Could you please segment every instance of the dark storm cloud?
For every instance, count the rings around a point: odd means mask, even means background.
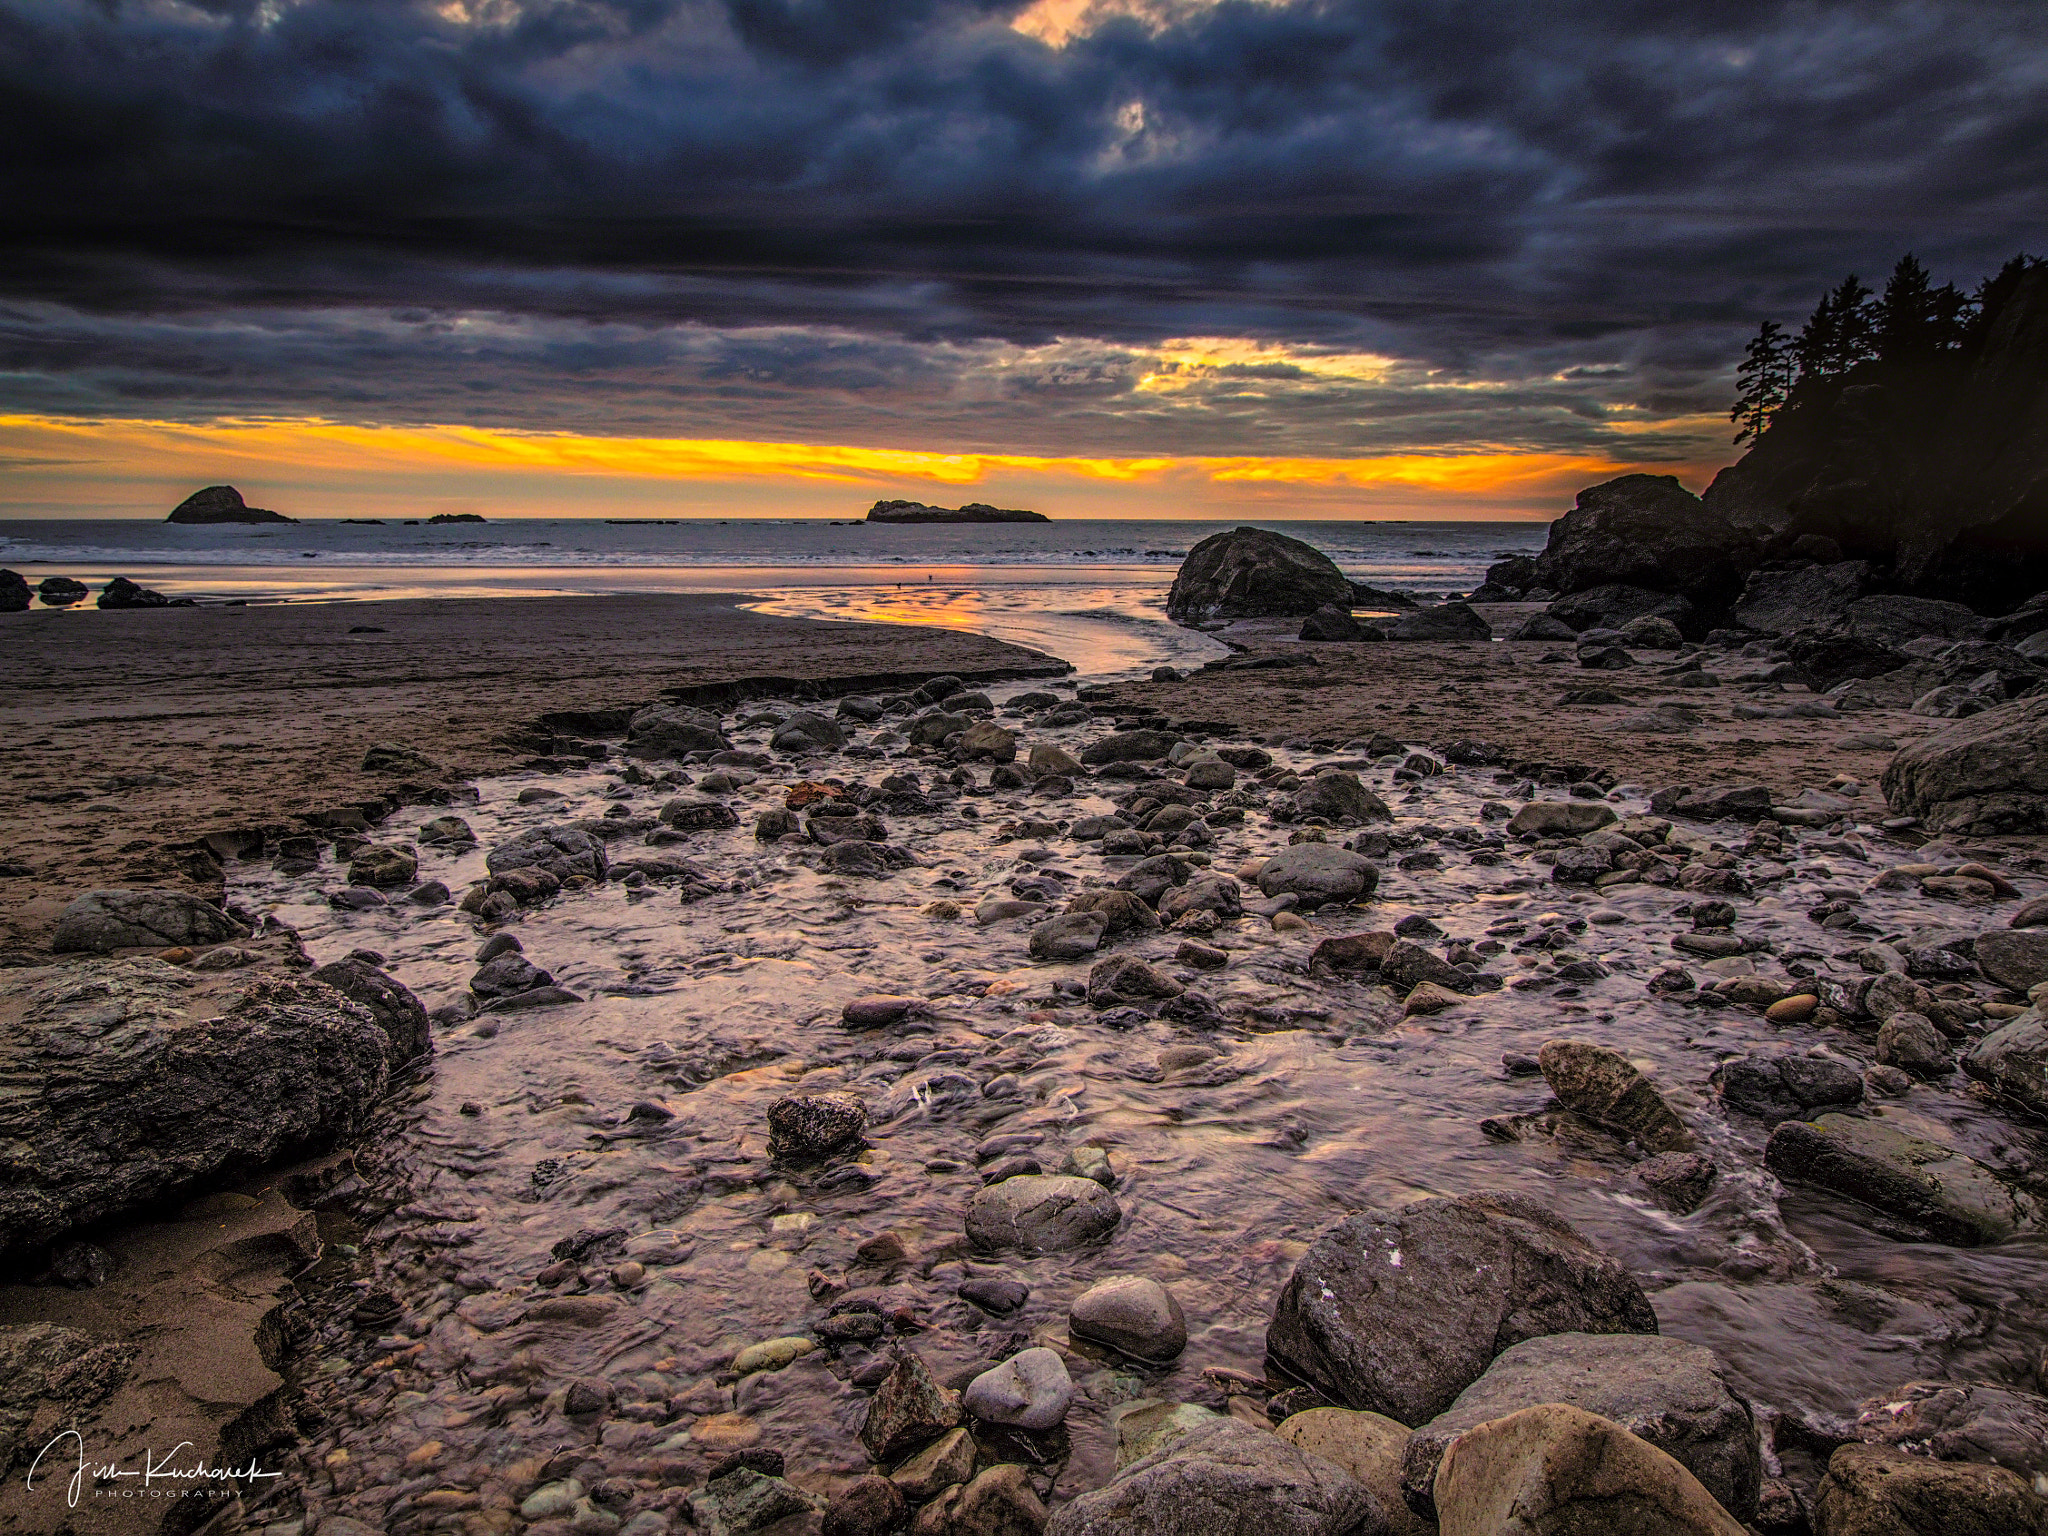
[[[1573,450],[1624,405],[1672,416],[1715,409],[1739,335],[1764,313],[1793,318],[1847,268],[1873,276],[1906,246],[1965,282],[2041,234],[2048,217],[2048,23],[2037,3],[1816,4],[1811,0],[1364,0],[1351,4],[1135,0],[1055,46],[1015,28],[1017,0],[455,0],[440,6],[373,0],[0,0],[0,180],[14,214],[0,239],[0,402],[35,410],[182,414],[288,412],[773,434],[931,425],[943,436],[1055,452],[1261,441],[1357,452],[1431,434]],[[1219,375],[1164,399],[1137,390],[1148,346],[1187,335],[1261,338],[1403,359],[1399,377],[1368,384]]]

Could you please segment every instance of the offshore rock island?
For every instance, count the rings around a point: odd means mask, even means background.
[[[873,523],[920,524],[964,523],[1046,523],[1052,520],[1040,512],[1016,509],[1002,509],[983,503],[970,503],[953,510],[904,500],[879,500],[868,512],[865,521]]]

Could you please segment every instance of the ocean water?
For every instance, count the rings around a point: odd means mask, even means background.
[[[0,521],[0,563],[35,583],[58,574],[98,587],[120,574],[175,597],[255,603],[712,591],[747,593],[750,607],[784,616],[925,624],[971,630],[1062,657],[1093,676],[1114,677],[1164,664],[1187,665],[1223,653],[1220,644],[1167,622],[1165,594],[1186,551],[1230,522],[1073,520],[1045,524],[901,526],[814,520],[611,521],[562,519],[467,524],[307,522],[291,525],[188,526],[136,521]],[[1542,547],[1544,523],[1259,522],[1316,545],[1355,580],[1413,593],[1461,593],[1478,584],[1493,561]]]

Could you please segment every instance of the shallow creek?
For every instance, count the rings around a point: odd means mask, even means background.
[[[1011,836],[1014,823],[1100,815],[1138,785],[1082,777],[1071,796],[971,788],[922,815],[888,816],[888,841],[919,861],[879,879],[821,873],[817,846],[756,842],[752,823],[799,778],[873,782],[894,771],[943,787],[951,760],[894,744],[872,757],[780,758],[725,799],[740,825],[648,850],[637,832],[610,844],[611,857],[684,856],[724,889],[692,900],[659,883],[571,890],[507,923],[530,960],[584,1000],[436,1025],[436,1059],[383,1157],[404,1199],[363,1244],[398,1307],[324,1364],[348,1409],[315,1435],[294,1481],[307,1506],[409,1529],[519,1528],[511,1508],[578,1459],[642,1482],[637,1510],[738,1447],[780,1449],[794,1481],[818,1491],[867,1468],[856,1434],[888,1342],[908,1344],[949,1381],[1027,1335],[1065,1350],[1080,1391],[1053,1500],[1100,1485],[1114,1472],[1113,1409],[1139,1397],[1223,1403],[1221,1370],[1260,1376],[1273,1299],[1309,1240],[1346,1212],[1431,1195],[1501,1187],[1537,1197],[1638,1273],[1667,1333],[1711,1346],[1755,1404],[1798,1421],[1837,1422],[1865,1397],[1919,1376],[1975,1376],[2030,1388],[2048,1330],[2048,1243],[2035,1236],[1974,1250],[1890,1241],[1825,1196],[1783,1191],[1761,1167],[1764,1126],[1721,1110],[1707,1082],[1716,1061],[1763,1043],[1871,1060],[1870,1035],[1766,1023],[1755,1009],[1690,1007],[1646,989],[1655,971],[1862,974],[1844,955],[1879,934],[2003,923],[2005,907],[1969,910],[1867,885],[1883,866],[1924,856],[1866,826],[1839,836],[1788,830],[1781,860],[1744,859],[1758,893],[1737,900],[1736,929],[1775,951],[1704,963],[1672,952],[1691,894],[1648,884],[1562,888],[1516,839],[1481,853],[1418,829],[1498,831],[1480,807],[1511,792],[1488,767],[1395,783],[1391,757],[1360,770],[1397,816],[1376,899],[1281,933],[1253,910],[1202,938],[1231,956],[1217,973],[1178,966],[1172,929],[1117,941],[1210,998],[1227,1021],[1201,1027],[1092,1009],[1080,994],[1092,959],[1044,964],[1028,958],[1029,918],[977,923],[975,905],[1025,877],[1106,886],[1138,861],[1059,835]],[[1725,1170],[1704,1206],[1676,1218],[1629,1191],[1627,1154],[1598,1138],[1490,1140],[1480,1121],[1542,1109],[1545,1082],[1502,1067],[1562,1034],[1618,1046],[1649,1071]],[[434,1010],[462,999],[487,929],[452,905],[334,910],[325,897],[343,883],[332,855],[310,875],[239,866],[230,897],[293,927],[318,962],[365,948]],[[1106,1247],[1040,1258],[968,1252],[962,1212],[981,1183],[976,1147],[1001,1136],[1054,1173],[1074,1146],[1106,1147],[1126,1220]],[[1306,970],[1315,941],[1420,914],[1453,939],[1499,938],[1505,988],[1408,1020],[1386,988]],[[485,850],[526,829],[625,811],[645,820],[685,788],[624,785],[621,758],[570,772],[518,774],[477,784],[473,850],[420,848],[420,875],[460,891],[485,874]],[[1093,1280],[1122,1272],[1164,1280],[1186,1309],[1191,1342],[1171,1367],[1141,1368],[1066,1339],[1066,1304]],[[2042,1141],[1951,1078],[1881,1103],[1885,1117],[2016,1172],[2038,1165]],[[776,1163],[765,1145],[768,1106],[795,1089],[853,1089],[869,1105],[868,1151],[811,1168]],[[824,1284],[886,1290],[899,1324],[876,1347],[836,1346],[734,1381],[726,1367],[741,1347],[814,1327]],[[1288,845],[1254,776],[1238,776],[1245,817],[1203,850],[1224,873]],[[841,1023],[842,1005],[872,993],[923,997],[926,1015],[864,1032]],[[564,1284],[538,1285],[559,1243],[611,1227],[624,1233]],[[1030,1301],[1000,1320],[955,1296],[966,1277],[1022,1279]],[[995,689],[999,720],[1077,753],[1111,722],[1047,730],[1003,714],[1023,685]],[[604,1414],[567,1417],[560,1394],[576,1378],[604,1378],[617,1397]],[[1807,916],[1831,892],[1854,893],[1864,933],[1824,930]],[[1282,766],[1358,759],[1348,750],[1269,749]],[[401,842],[439,809],[401,810],[376,839]],[[1749,829],[1725,822],[1685,830],[1741,852]],[[1605,979],[1567,983],[1551,972],[1579,958],[1601,961]],[[611,1302],[524,1312],[544,1298],[589,1292]],[[1439,854],[1442,868],[1399,869],[1402,845]],[[620,1289],[608,1273],[624,1257],[645,1263],[644,1279]],[[1613,809],[1642,813],[1648,787],[1621,787]],[[765,751],[768,725],[733,730],[736,746]],[[1561,950],[1513,947],[1562,926]],[[857,748],[900,720],[854,729]]]

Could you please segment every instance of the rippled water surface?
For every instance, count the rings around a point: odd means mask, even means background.
[[[868,782],[907,771],[933,792],[953,764],[894,744],[886,757],[781,759],[724,799],[741,824],[649,850],[644,826],[678,788],[622,784],[623,761],[483,782],[464,815],[482,847],[421,851],[421,874],[460,891],[484,874],[484,849],[524,829],[627,812],[611,857],[684,856],[720,889],[692,900],[660,882],[569,891],[509,923],[529,958],[584,1001],[446,1023],[409,1131],[387,1150],[410,1186],[372,1244],[404,1316],[343,1378],[355,1411],[314,1442],[302,1486],[311,1507],[383,1511],[405,1530],[525,1496],[564,1445],[658,1488],[742,1445],[774,1446],[810,1487],[867,1468],[857,1440],[874,1355],[857,1345],[733,1382],[724,1369],[739,1347],[813,1327],[834,1287],[883,1288],[907,1342],[947,1377],[1032,1336],[1066,1350],[1081,1392],[1055,1497],[1098,1486],[1114,1469],[1110,1411],[1139,1396],[1223,1403],[1215,1368],[1260,1375],[1273,1299],[1307,1242],[1344,1212],[1491,1186],[1533,1194],[1638,1272],[1667,1332],[1712,1346],[1759,1406],[1823,1423],[1913,1376],[1973,1375],[2029,1386],[2047,1333],[2048,1248],[2034,1236],[1974,1251],[1885,1239],[1824,1196],[1783,1193],[1760,1166],[1764,1127],[1720,1110],[1706,1082],[1717,1060],[1765,1042],[1871,1060],[1869,1036],[1767,1023],[1753,1010],[1686,1007],[1647,991],[1693,896],[1654,885],[1560,888],[1517,842],[1494,852],[1436,840],[1506,791],[1488,768],[1397,784],[1385,762],[1362,775],[1396,810],[1396,846],[1374,902],[1285,932],[1252,912],[1204,938],[1230,955],[1220,973],[1180,966],[1174,930],[1119,941],[1211,999],[1224,1019],[1204,1027],[1090,1008],[1078,994],[1090,964],[1030,960],[1028,917],[978,923],[977,904],[1047,876],[1073,892],[1112,882],[1134,863],[1062,834],[1139,786],[1083,778],[1070,796],[969,787],[922,815],[888,816],[888,840],[918,862],[881,879],[822,873],[817,846],[755,842],[751,824],[800,777]],[[1725,1170],[1705,1206],[1675,1218],[1628,1191],[1622,1149],[1598,1135],[1497,1142],[1478,1123],[1542,1109],[1549,1092],[1501,1063],[1563,1033],[1619,1046],[1652,1073]],[[1921,856],[1869,829],[1789,833],[1782,858],[1744,855],[1759,894],[1738,901],[1737,929],[1776,951],[1690,968],[1859,974],[1840,954],[1869,941],[1810,921],[1824,891],[1853,891],[1872,930],[2004,921],[1865,886],[1883,865]],[[320,962],[368,948],[432,1009],[461,1001],[486,929],[451,906],[335,911],[325,897],[344,882],[333,857],[307,876],[240,865],[230,895],[295,927]],[[1041,1259],[969,1253],[961,1220],[994,1136],[1055,1172],[1072,1147],[1106,1147],[1126,1220],[1107,1247]],[[1385,988],[1305,970],[1317,938],[1393,925],[1418,913],[1458,940],[1500,936],[1504,989],[1410,1020]],[[1189,1317],[1190,1345],[1171,1367],[1143,1369],[1068,1343],[1066,1304],[1096,1277],[1146,1273],[1171,1285]],[[768,1106],[797,1089],[852,1089],[869,1105],[868,1151],[818,1169],[778,1164],[764,1144]],[[2016,1171],[2037,1163],[2040,1141],[1954,1081],[1884,1102],[1883,1115]],[[1222,872],[1287,845],[1265,786],[1245,775],[1216,802],[1245,808],[1205,852]],[[559,1242],[612,1227],[647,1261],[645,1279],[619,1288],[608,1256],[552,1287],[537,1283]],[[843,1004],[879,992],[924,998],[924,1015],[866,1033],[842,1025]],[[986,1273],[1025,1280],[1029,1304],[999,1321],[954,1295],[963,1278]],[[596,1375],[618,1393],[602,1428],[553,1412],[568,1381]],[[543,1296],[605,1296],[590,1319],[525,1316]],[[1022,733],[1077,751],[1107,723]],[[1602,961],[1606,979],[1563,983],[1553,971],[1582,957]],[[404,840],[437,809],[399,811],[378,840]],[[1688,830],[1742,852],[1749,829],[1723,823]],[[1397,868],[1404,846],[1439,853],[1442,868]],[[1516,951],[1519,939],[1559,927],[1565,948]],[[768,725],[735,730],[738,745],[764,750]],[[1302,746],[1272,749],[1284,766],[1319,760]],[[1614,809],[1641,812],[1643,791],[1624,785]]]

